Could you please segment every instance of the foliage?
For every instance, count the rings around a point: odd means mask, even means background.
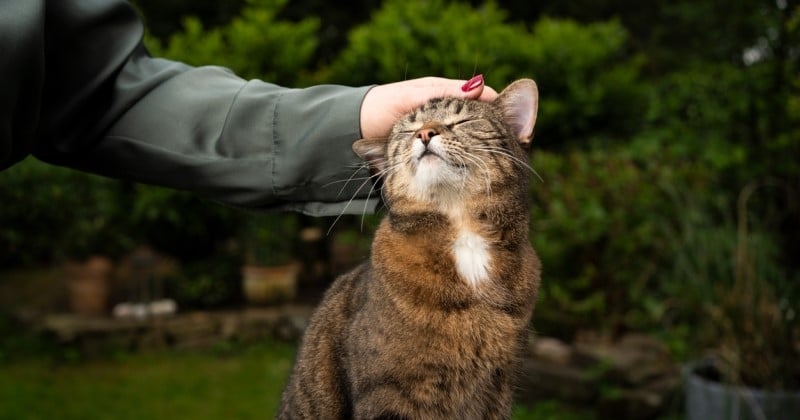
[[[509,23],[505,12],[491,1],[474,8],[464,3],[442,0],[428,1],[386,1],[369,22],[352,30],[348,44],[326,74],[329,79],[348,84],[365,84],[394,81],[426,75],[440,75],[466,78],[476,73],[484,73],[491,85],[502,88],[516,78],[534,77],[542,90],[538,132],[546,147],[563,146],[565,142],[594,137],[600,134],[629,134],[641,126],[647,99],[645,86],[639,81],[641,60],[627,53],[627,33],[619,23],[614,21],[582,25],[570,20],[540,19],[529,29],[521,24]]]
[[[167,296],[176,300],[181,309],[221,307],[239,303],[242,295],[240,269],[243,258],[230,244],[236,240],[237,232],[246,222],[242,211],[210,202],[190,193],[146,185],[136,185],[133,191],[133,201],[129,215],[129,222],[135,229],[132,235],[160,252],[179,259],[180,264],[175,273],[166,279]]]
[[[775,179],[747,185],[742,195],[753,193],[754,185],[759,185],[759,197],[749,201],[740,199],[738,204],[722,187],[721,172],[701,156],[692,161],[683,156],[651,148],[617,150],[596,149],[559,155],[538,151],[532,162],[545,181],[531,185],[534,199],[532,240],[545,268],[535,325],[539,332],[568,339],[580,329],[604,329],[614,333],[630,329],[660,332],[680,358],[697,356],[700,348],[710,349],[723,360],[728,381],[784,389],[800,388],[800,375],[795,362],[800,356],[800,273],[783,263],[775,231],[776,216],[764,213],[763,197],[769,197],[770,188],[783,191],[784,205],[791,209],[797,193]],[[693,343],[702,347],[689,349],[682,343]]]
[[[286,0],[248,0],[240,15],[234,18],[225,26],[206,29],[197,17],[186,17],[183,21],[182,31],[172,35],[165,47],[157,38],[148,37],[148,45],[154,54],[194,65],[204,65],[215,64],[230,68],[238,75],[248,79],[260,79],[279,84],[293,86],[300,81],[303,70],[308,69],[309,61],[317,46],[315,34],[319,24],[318,19],[313,17],[306,18],[298,22],[277,21],[276,14],[286,4]]]
[[[746,145],[750,134],[747,127],[748,117],[752,103],[747,73],[736,67],[728,64],[706,64],[691,67],[665,75],[656,85],[651,100],[652,105],[648,114],[647,123],[650,129],[649,136],[661,141],[660,146],[672,149],[671,152],[689,156],[699,156],[717,170],[723,170],[743,163],[746,153]]]
[[[242,221],[241,211],[214,203],[187,192],[177,191],[149,185],[136,185],[132,192],[132,204],[128,217],[135,231],[130,234],[135,234],[137,239],[148,244],[159,251],[186,261],[202,260],[224,251],[227,242],[233,238]]]
[[[154,54],[196,65],[221,64],[246,77],[292,86],[314,83],[365,85],[431,75],[464,78],[482,72],[491,86],[500,88],[516,77],[535,77],[542,95],[532,164],[545,181],[533,183],[532,240],[544,263],[542,291],[534,326],[540,332],[568,338],[578,329],[643,330],[662,335],[680,359],[696,356],[697,346],[722,348],[729,366],[753,366],[730,377],[751,384],[780,371],[792,371],[785,363],[797,359],[788,345],[797,328],[800,233],[800,58],[800,6],[797,1],[732,3],[716,0],[640,3],[618,0],[458,2],[453,0],[362,2],[358,11],[339,10],[336,17],[315,16],[317,1],[253,0],[228,3],[136,0],[144,7],[148,24],[159,25],[146,40]],[[100,248],[119,253],[141,240],[180,258],[186,270],[170,284],[183,306],[221,305],[232,301],[239,283],[235,266],[240,260],[280,261],[292,256],[297,225],[294,215],[246,215],[187,194],[146,186],[133,186],[28,161],[0,173],[0,264],[12,266],[51,262]],[[742,236],[736,197],[752,179],[782,187],[760,189],[748,205],[748,235]],[[362,221],[355,216],[338,221],[335,240],[353,239]],[[192,10],[198,17],[187,17],[172,35],[167,32],[179,10]]]
[[[774,258],[774,249],[769,248],[770,242],[760,238],[754,238],[753,245],[747,244],[741,247],[748,250],[736,263],[746,265],[736,270],[732,285],[726,287],[722,284],[715,285],[715,302],[706,306],[709,318],[719,330],[713,336],[718,338],[712,352],[717,356],[725,379],[731,383],[775,390],[786,390],[795,391],[800,389],[800,369],[796,361],[800,359],[800,326],[796,320],[799,309],[797,287],[800,277],[786,278],[786,273],[772,265],[765,258]],[[750,238],[739,238],[744,241]]]
[[[84,258],[94,253],[117,255],[133,245],[124,230],[126,221],[125,198],[125,185],[105,178],[47,165],[31,158],[3,172],[0,176],[0,223],[3,227],[0,231],[0,265],[28,265],[46,262],[54,262],[68,258]]]
[[[544,141],[544,147],[562,147],[572,141],[603,136],[607,139],[630,135],[640,128],[648,106],[646,85],[641,82],[639,75],[643,57],[631,56],[627,49],[628,34],[618,21],[611,21],[582,25],[570,20],[559,20],[542,18],[533,25],[530,44],[523,53],[527,59],[517,71],[530,67],[541,89],[540,115],[537,121],[537,132]]]
[[[246,0],[230,0],[222,2],[215,0],[194,0],[190,1],[182,0],[131,0],[132,4],[139,10],[149,33],[161,40],[165,40],[180,29],[181,19],[186,15],[198,16],[206,27],[216,27],[226,24],[232,19],[239,14]]]
[[[284,264],[293,260],[297,251],[297,246],[299,223],[297,214],[291,213],[281,214],[275,213],[250,214],[240,233],[240,239],[245,260],[248,264],[259,265],[269,265]]]
[[[544,276],[536,318],[536,330],[569,339],[578,329],[591,328],[606,329],[617,332],[632,328],[646,329],[658,324],[662,295],[659,280],[659,273],[669,262],[669,251],[665,249],[665,238],[661,231],[662,224],[679,217],[682,210],[668,199],[667,190],[677,185],[690,191],[703,192],[713,180],[713,175],[695,162],[672,158],[655,150],[633,154],[624,150],[596,148],[587,153],[575,151],[564,154],[535,152],[532,166],[544,177],[541,183],[533,182],[531,190],[534,200],[531,239],[543,262]]]
[[[442,75],[468,78],[474,74],[482,72],[500,85],[522,75],[514,66],[519,60],[526,36],[524,28],[517,24],[506,24],[505,13],[493,3],[486,3],[476,9],[464,3],[441,0],[427,2],[390,0],[385,2],[368,23],[355,28],[349,33],[347,46],[332,64],[329,78],[348,84],[367,84],[400,80],[428,75]]]
[[[748,207],[750,199],[764,193],[763,189],[774,185],[753,182],[743,187],[736,204],[736,220],[729,216],[713,217],[714,212],[698,207],[694,199],[678,192],[673,195],[687,211],[677,225],[668,227],[668,247],[674,260],[670,270],[661,278],[670,298],[666,303],[665,331],[675,325],[693,325],[695,342],[718,357],[725,380],[733,383],[775,389],[800,389],[800,370],[795,362],[800,356],[800,286],[800,276],[780,264],[775,240],[765,228],[764,221],[756,217]]]
[[[167,296],[174,299],[181,310],[197,308],[211,308],[234,305],[241,302],[242,294],[240,270],[242,259],[236,254],[219,253],[206,259],[185,262],[176,273],[167,279]]]
[[[556,400],[542,400],[530,407],[522,405],[515,406],[512,416],[513,420],[535,419],[544,420],[591,420],[597,418],[596,414],[588,409],[581,409],[569,406]]]

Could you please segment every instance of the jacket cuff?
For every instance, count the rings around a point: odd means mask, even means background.
[[[274,195],[282,204],[281,208],[318,216],[361,213],[374,211],[377,200],[365,201],[366,197],[380,195],[373,191],[368,171],[362,167],[362,162],[352,150],[352,143],[361,137],[360,126],[360,109],[364,97],[371,87],[354,88],[334,85],[323,85],[302,89],[293,89],[283,92],[274,107],[272,137],[273,165],[271,165]]]

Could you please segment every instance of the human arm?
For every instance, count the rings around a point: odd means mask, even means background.
[[[111,177],[190,191],[237,207],[286,209],[321,215],[363,211],[363,201],[345,208],[350,198],[365,199],[368,189],[359,190],[360,182],[344,182],[355,174],[359,163],[349,145],[365,131],[386,132],[393,121],[372,114],[410,107],[463,82],[441,79],[424,89],[411,80],[398,86],[354,87],[324,85],[301,89],[289,89],[257,80],[247,81],[220,67],[194,67],[149,56],[141,42],[143,28],[137,13],[123,0],[11,0],[0,5],[0,66],[0,76],[10,88],[0,92],[0,169],[30,154],[48,162]]]

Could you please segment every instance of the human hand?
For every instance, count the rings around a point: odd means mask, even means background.
[[[490,87],[484,85],[483,77],[479,75],[467,81],[435,77],[426,77],[376,86],[369,90],[363,100],[360,113],[360,125],[362,136],[366,138],[384,137],[388,136],[393,125],[400,116],[425,103],[430,99],[437,97],[451,96],[474,99],[488,102],[494,100],[498,95],[496,91]]]

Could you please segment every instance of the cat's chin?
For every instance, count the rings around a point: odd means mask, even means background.
[[[462,184],[464,179],[463,174],[458,169],[453,167],[444,160],[435,154],[426,154],[417,161],[416,167],[411,178],[410,187],[415,196],[428,199],[446,196],[451,197],[454,192],[460,189],[457,187]]]
[[[414,177],[420,179],[421,182],[428,183],[435,183],[444,173],[448,171],[447,164],[442,158],[437,155],[432,153],[428,153],[420,157],[417,161]]]

